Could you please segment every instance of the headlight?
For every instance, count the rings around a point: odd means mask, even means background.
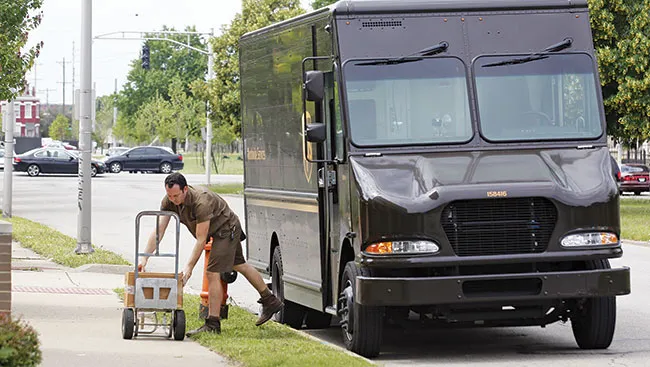
[[[586,233],[582,233],[569,235],[564,237],[561,241],[561,245],[564,247],[568,247],[572,248],[577,247],[589,247],[605,245],[619,245],[619,239],[615,234],[607,232],[590,232]]]
[[[372,244],[363,251],[368,254],[376,254],[380,255],[389,254],[407,254],[430,253],[436,253],[439,251],[439,247],[435,242],[429,241],[394,241],[390,242],[381,242]]]

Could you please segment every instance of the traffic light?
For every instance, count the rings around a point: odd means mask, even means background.
[[[142,57],[141,55],[142,63],[142,68],[146,70],[150,70],[150,52],[149,45],[145,44],[142,49]]]

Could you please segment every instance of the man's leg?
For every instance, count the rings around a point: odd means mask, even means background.
[[[259,292],[261,297],[262,311],[259,318],[256,323],[257,327],[268,321],[273,315],[281,310],[284,305],[281,300],[274,296],[268,288],[257,270],[247,263],[241,263],[233,267],[236,271],[244,275],[244,276],[255,289]]]
[[[266,284],[260,274],[257,270],[247,263],[242,263],[244,264],[235,265],[234,270],[243,275],[254,288],[260,293],[267,289],[268,289]]]
[[[216,273],[207,271],[206,273],[208,280],[208,293],[209,313],[209,317],[219,317],[220,315],[221,302],[223,298],[223,288],[221,282],[221,277],[220,273]]]

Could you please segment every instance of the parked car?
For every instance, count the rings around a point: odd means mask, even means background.
[[[643,192],[650,192],[650,171],[647,166],[640,164],[622,164],[620,171],[620,183],[619,190],[621,193],[628,192],[634,192],[635,195],[639,195]]]
[[[104,161],[110,172],[114,173],[118,173],[122,171],[135,172],[159,172],[167,174],[175,170],[182,170],[184,166],[183,157],[179,154],[174,154],[161,147],[150,146],[134,147],[118,156],[107,157]]]
[[[106,153],[106,157],[110,157],[123,154],[125,152],[131,149],[132,148],[126,147],[112,147],[114,148],[109,148]]]
[[[14,157],[13,167],[15,171],[22,172],[27,172],[29,176],[37,176],[42,173],[74,174],[78,173],[78,156],[74,152],[61,148],[37,148]],[[106,172],[106,166],[103,162],[93,159],[91,162],[91,176],[94,177],[98,174]]]

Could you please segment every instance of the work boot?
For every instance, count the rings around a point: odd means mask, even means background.
[[[262,311],[258,320],[256,321],[255,325],[259,326],[263,324],[269,320],[273,315],[281,310],[284,305],[282,301],[272,294],[269,294],[262,297],[258,302],[262,304]]]
[[[186,333],[187,337],[192,337],[192,336],[202,332],[210,332],[220,334],[221,330],[220,319],[214,316],[211,316],[205,319],[205,324],[197,329],[190,331]]]

